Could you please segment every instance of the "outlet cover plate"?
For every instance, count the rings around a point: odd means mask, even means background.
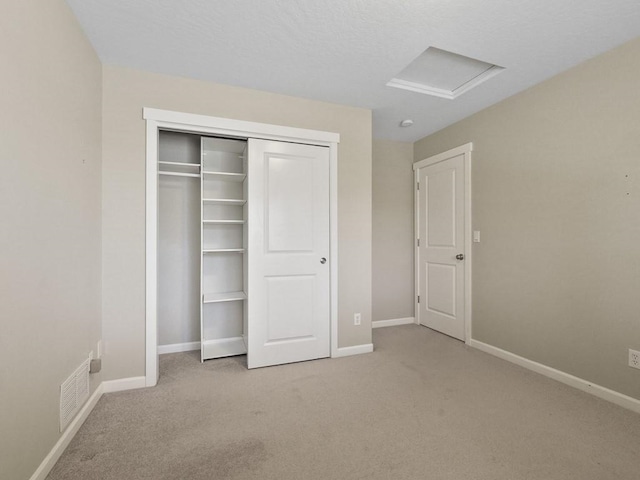
[[[629,349],[629,365],[630,367],[640,369],[640,351]]]

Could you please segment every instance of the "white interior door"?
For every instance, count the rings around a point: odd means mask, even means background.
[[[328,357],[330,353],[330,341],[329,196],[329,148],[281,142],[250,139],[248,170],[248,332],[248,367],[252,368]]]
[[[455,338],[465,341],[465,251],[465,168],[464,153],[460,153],[455,150],[451,156],[444,154],[434,158],[434,163],[429,164],[429,159],[425,160],[426,165],[417,169],[417,177],[419,185],[417,193],[417,221],[419,245],[418,250],[418,292],[419,296],[418,313],[421,324]]]

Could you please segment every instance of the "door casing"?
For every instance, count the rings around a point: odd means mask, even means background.
[[[330,213],[330,336],[331,356],[338,356],[338,277],[337,166],[338,144],[341,136],[336,133],[304,129],[193,114],[150,108],[143,108],[143,118],[146,122],[146,189],[145,202],[146,212],[145,229],[146,233],[145,248],[146,263],[145,272],[145,386],[156,386],[159,375],[159,369],[157,342],[157,296],[158,184],[158,136],[160,130],[167,130],[199,134],[236,138],[252,138],[324,146],[329,147],[330,155]]]
[[[473,146],[471,142],[417,162],[413,164],[414,176],[414,245],[415,259],[414,263],[415,289],[414,299],[415,323],[420,325],[420,310],[418,302],[418,297],[420,290],[420,260],[418,244],[419,226],[421,212],[418,193],[419,169],[428,166],[438,163],[452,157],[464,155],[463,163],[465,172],[464,179],[464,207],[465,244],[464,253],[465,257],[464,270],[465,277],[464,288],[465,318],[465,343],[469,344],[472,338],[472,247],[472,213],[471,190],[471,159]]]

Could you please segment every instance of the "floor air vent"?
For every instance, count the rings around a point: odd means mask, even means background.
[[[61,386],[60,395],[60,431],[63,431],[89,397],[89,373],[90,359],[86,359],[80,366]]]

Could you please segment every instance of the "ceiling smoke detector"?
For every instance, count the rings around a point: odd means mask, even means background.
[[[400,127],[409,127],[413,125],[414,124],[413,120],[409,119],[405,119],[400,122]]]
[[[454,99],[501,72],[504,68],[493,64],[432,47],[429,47],[406,67],[394,78],[386,84],[388,86],[449,99]]]

